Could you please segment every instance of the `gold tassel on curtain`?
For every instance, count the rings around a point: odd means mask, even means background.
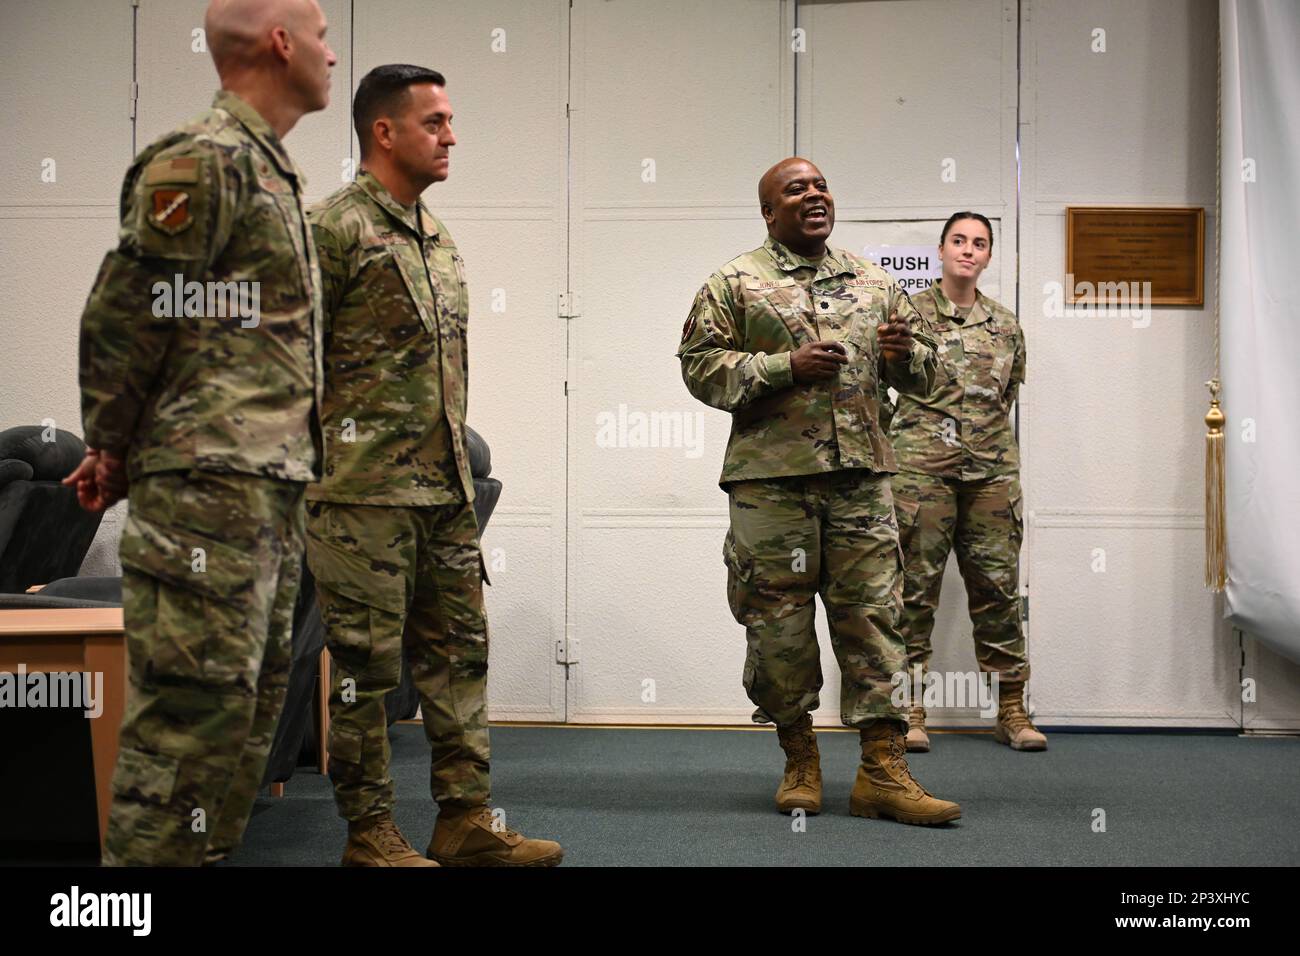
[[[1219,383],[1217,378],[1207,383],[1211,392],[1211,405],[1204,418],[1207,428],[1205,470],[1205,586],[1216,592],[1223,591],[1226,585],[1226,545],[1224,416],[1218,401]]]

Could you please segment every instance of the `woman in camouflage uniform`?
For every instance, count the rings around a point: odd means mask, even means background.
[[[900,626],[907,644],[909,674],[918,664],[924,671],[931,654],[930,638],[949,551],[955,548],[968,595],[977,658],[981,671],[998,675],[999,705],[995,737],[1017,750],[1046,750],[1046,738],[1031,723],[1023,705],[1023,687],[1029,675],[1018,595],[1018,558],[1022,537],[1022,503],[1017,442],[1009,414],[1025,374],[1025,338],[1014,313],[978,291],[975,284],[991,259],[993,239],[989,220],[975,212],[957,212],[945,223],[939,246],[943,278],[912,299],[917,310],[932,324],[948,374],[927,397],[901,394],[889,431],[900,471],[893,479],[894,500],[905,562],[904,611]],[[924,707],[914,699],[907,738],[908,751],[929,751]]]

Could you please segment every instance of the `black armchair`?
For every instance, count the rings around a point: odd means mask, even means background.
[[[42,426],[20,426],[0,432],[0,593],[22,593],[30,586],[76,575],[97,532],[103,513],[89,514],[79,506],[74,488],[63,486],[60,481],[73,471],[84,457],[85,444],[70,432]]]

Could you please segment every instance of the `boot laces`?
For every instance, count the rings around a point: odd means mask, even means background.
[[[391,817],[384,817],[378,821],[372,831],[373,838],[384,852],[404,853],[413,852],[411,848],[396,826]]]
[[[522,834],[504,825],[504,822],[498,823],[499,818],[503,821],[504,818],[495,817],[490,810],[486,808],[480,812],[487,829],[495,835],[507,840],[518,837],[522,840]]]
[[[808,766],[806,762],[799,762],[795,768],[795,777],[794,786],[798,788],[807,787],[811,785],[811,779]]]
[[[1004,727],[1010,732],[1014,734],[1026,729],[1035,730],[1031,721],[1021,702],[1013,701],[1004,706],[999,718]]]
[[[896,777],[907,787],[914,787],[927,796],[934,797],[912,775],[906,760],[906,751],[905,738],[900,733],[889,736],[887,758],[888,762]]]
[[[787,773],[792,769],[795,775],[794,782],[794,787],[805,787],[811,785],[812,746],[807,737],[800,735],[791,739],[787,743]]]

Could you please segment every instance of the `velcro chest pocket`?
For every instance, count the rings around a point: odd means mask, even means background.
[[[964,339],[965,350],[970,356],[971,374],[975,383],[994,389],[1001,393],[1010,378],[1015,352],[1015,338],[1013,330],[988,322],[973,327]]]
[[[376,325],[393,348],[408,348],[422,336],[432,332],[436,327],[433,315],[436,293],[426,276],[417,251],[377,241],[364,245],[361,278],[367,303]]]
[[[770,280],[747,278],[742,285],[747,331],[745,347],[751,351],[787,350],[815,339],[817,335],[811,305],[803,287],[793,278]]]

